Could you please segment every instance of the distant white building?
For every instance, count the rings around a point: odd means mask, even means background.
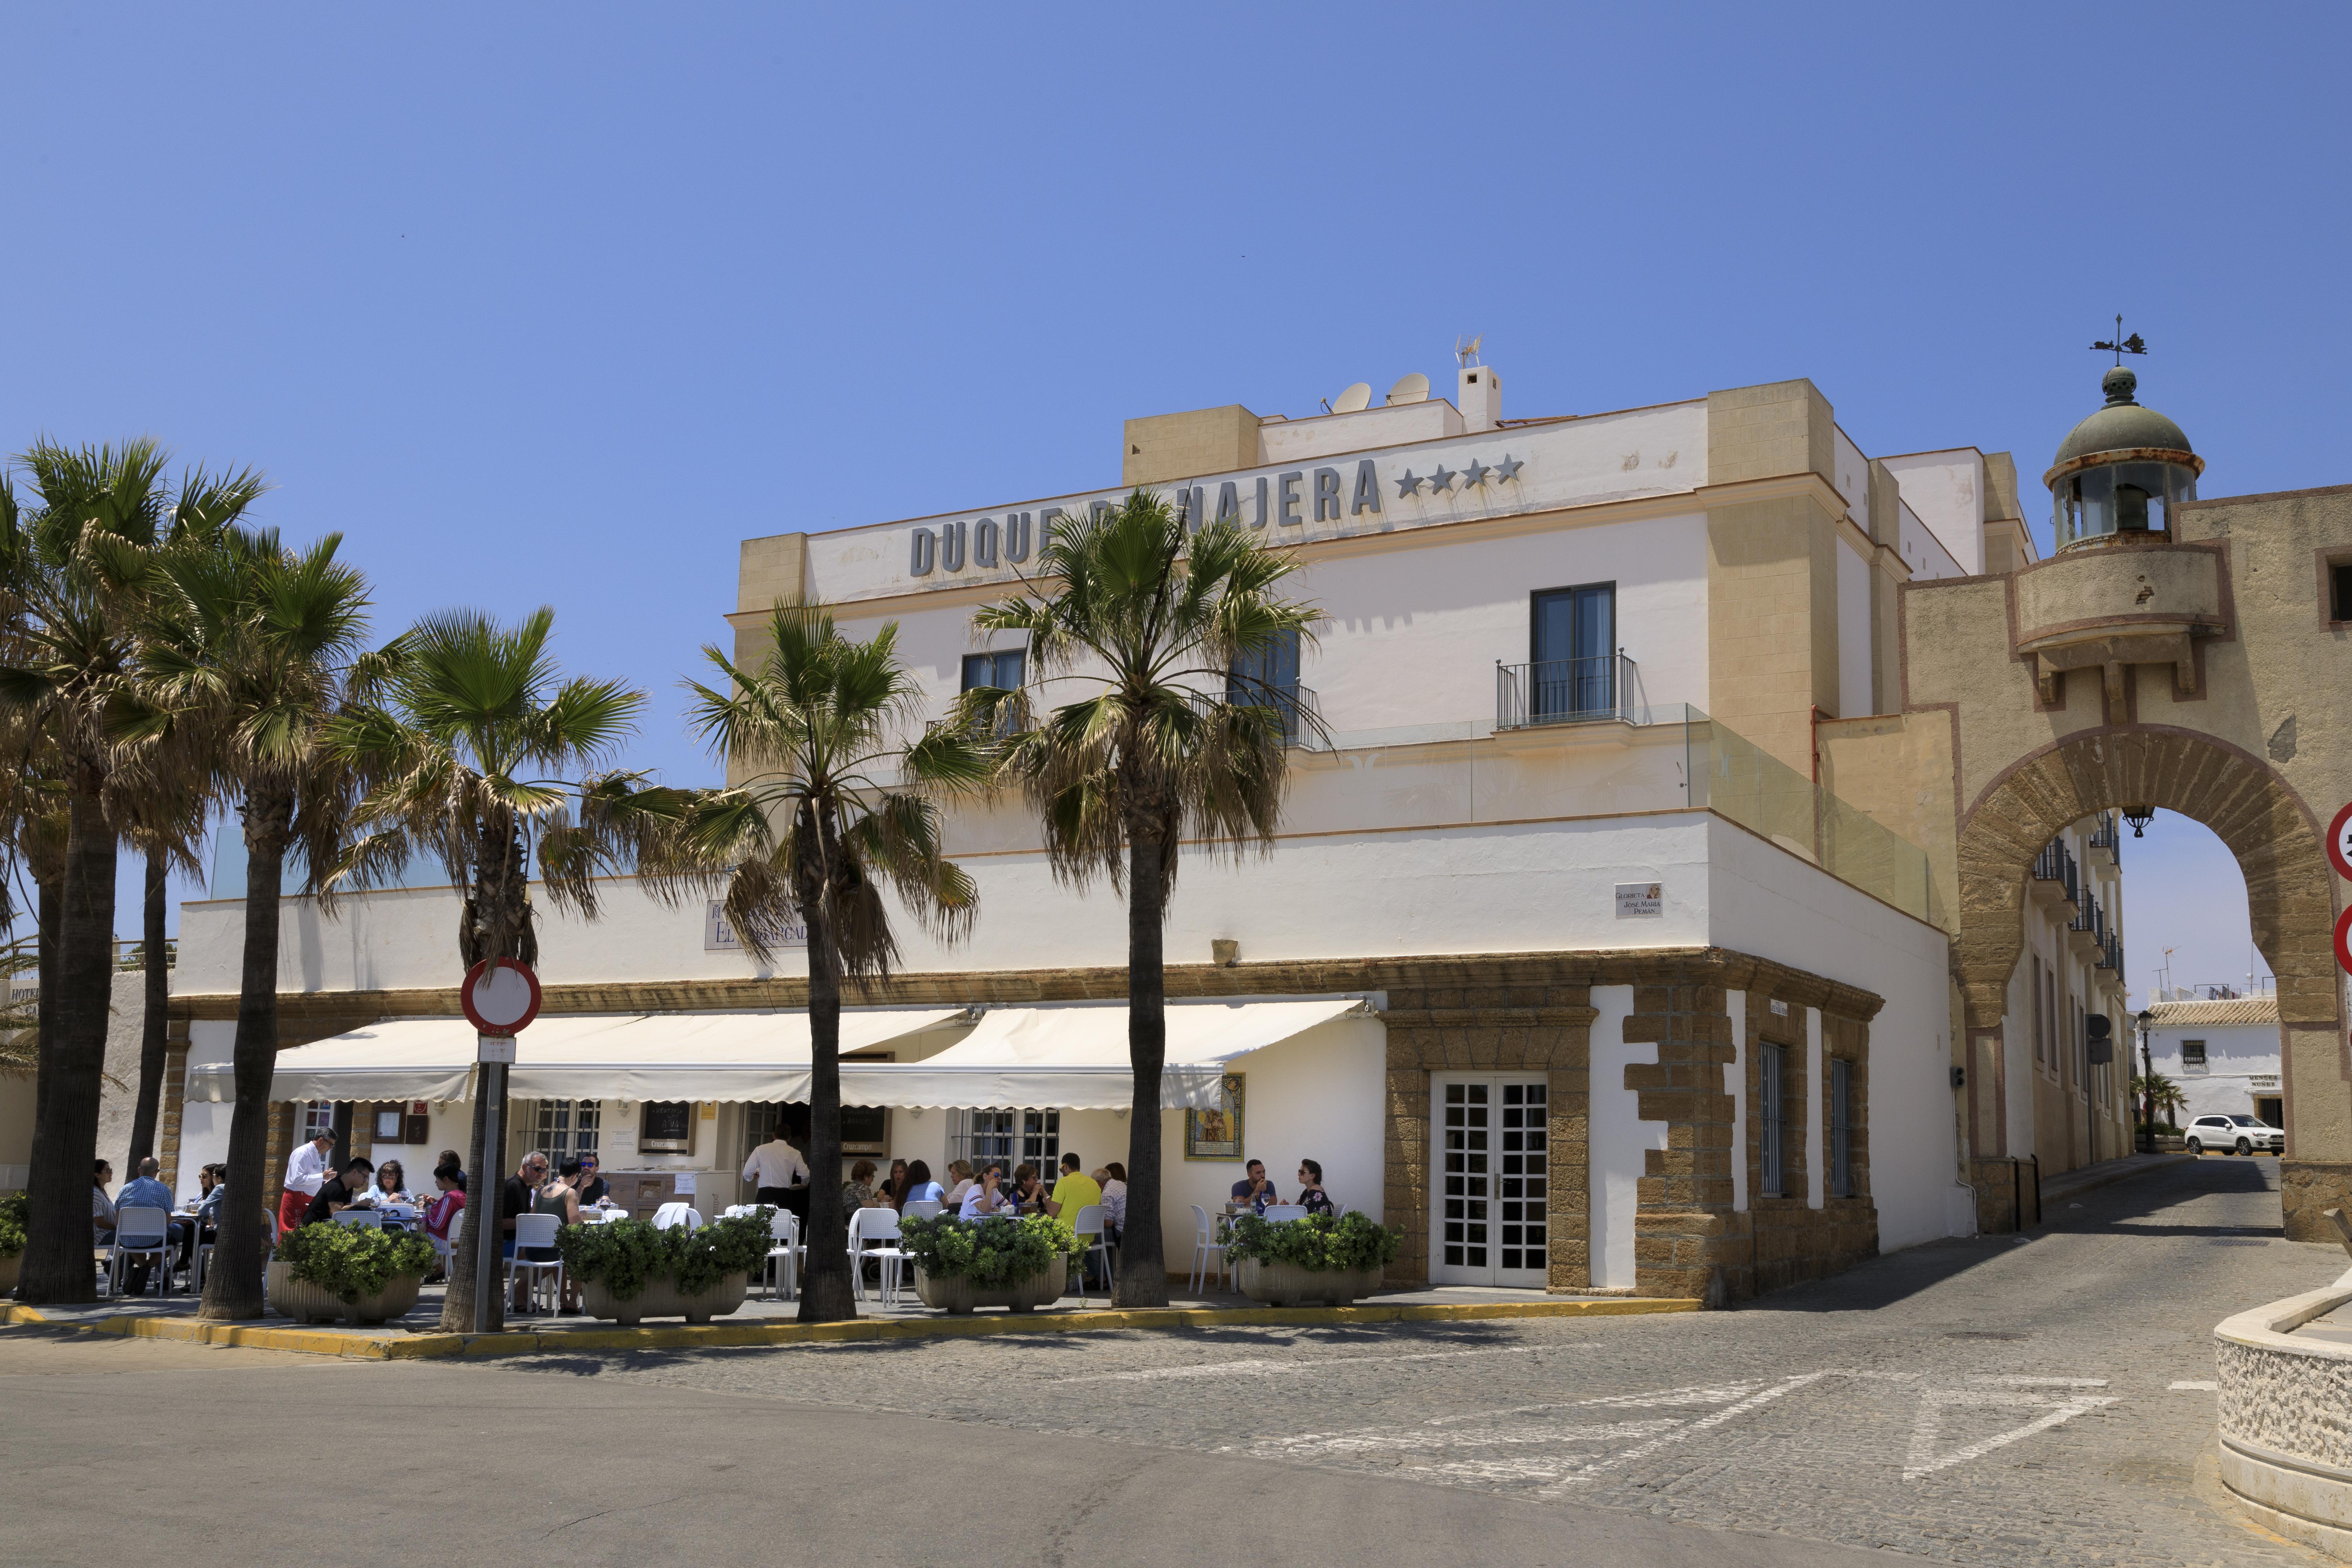
[[[2149,1009],[2148,1058],[2154,1072],[2179,1083],[2188,1100],[2180,1122],[2200,1114],[2252,1113],[2273,1126],[2283,1126],[2282,1054],[2278,1005],[2275,995],[2158,1003]]]

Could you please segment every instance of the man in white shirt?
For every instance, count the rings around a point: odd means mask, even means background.
[[[781,1125],[771,1139],[753,1150],[742,1171],[742,1179],[754,1184],[757,1190],[756,1202],[786,1209],[805,1221],[807,1215],[809,1170],[800,1152],[785,1141]]]
[[[297,1146],[290,1154],[286,1168],[278,1222],[281,1233],[300,1227],[312,1201],[326,1181],[334,1139],[332,1131],[322,1131],[310,1140]]]

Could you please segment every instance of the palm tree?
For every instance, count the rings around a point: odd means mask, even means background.
[[[840,1170],[839,1029],[844,980],[866,993],[887,979],[898,954],[882,885],[934,933],[952,942],[969,931],[977,910],[977,889],[968,873],[942,855],[939,795],[978,786],[987,775],[987,756],[954,727],[938,727],[904,747],[896,739],[916,719],[922,689],[897,659],[895,622],[862,643],[841,636],[825,606],[780,602],[772,613],[761,658],[746,669],[712,646],[703,651],[729,689],[688,681],[694,697],[693,726],[740,782],[691,795],[673,836],[649,847],[642,867],[650,889],[673,900],[688,889],[724,886],[726,916],[746,948],[763,963],[772,959],[772,933],[795,920],[806,924],[812,1056],[808,1261],[799,1316],[807,1322],[855,1317],[844,1213],[832,1197]]]
[[[2151,1073],[2133,1078],[2130,1087],[2132,1094],[2142,1100],[2145,1119],[2153,1127],[2157,1113],[2162,1113],[2168,1123],[2172,1122],[2179,1110],[2185,1109],[2187,1101],[2186,1094],[2178,1083],[2164,1075]]]
[[[618,682],[562,678],[548,650],[554,612],[543,606],[509,629],[476,611],[451,611],[422,620],[388,650],[381,671],[361,686],[358,704],[329,725],[331,752],[371,784],[354,816],[364,831],[334,864],[332,887],[360,889],[386,885],[417,855],[437,860],[463,896],[457,942],[460,971],[487,959],[536,963],[539,947],[529,879],[533,851],[549,896],[558,907],[593,921],[601,911],[597,878],[631,869],[647,840],[675,819],[677,793],[646,785],[643,773],[596,771],[630,732],[646,697]],[[443,1327],[470,1332],[474,1324],[478,1226],[497,1221],[502,1152],[484,1147],[487,1097],[477,1094],[469,1156],[474,1183],[444,1305]]]
[[[332,533],[299,553],[282,545],[274,531],[231,531],[184,540],[163,552],[157,582],[150,590],[140,695],[147,706],[141,735],[157,747],[206,756],[240,821],[247,852],[247,883],[227,1176],[236,1193],[256,1195],[266,1187],[268,1125],[277,1049],[281,897],[289,853],[303,867],[309,893],[325,895],[324,877],[346,845],[356,792],[351,773],[324,746],[324,726],[341,709],[364,634],[368,588],[362,574],[336,558],[341,537]],[[218,1319],[258,1318],[263,1310],[263,1273],[270,1239],[257,1202],[226,1206],[199,1316]]]
[[[1031,722],[1027,692],[982,687],[965,695],[961,719],[978,733],[1005,734],[998,776],[1019,784],[1043,820],[1047,856],[1058,879],[1081,888],[1101,876],[1124,893],[1129,910],[1129,1046],[1135,1083],[1129,1138],[1128,1215],[1115,1298],[1119,1306],[1165,1305],[1168,1290],[1160,1228],[1161,1081],[1165,1052],[1162,928],[1184,839],[1227,855],[1271,847],[1286,781],[1285,735],[1315,720],[1298,709],[1295,693],[1254,677],[1290,638],[1308,639],[1320,613],[1276,594],[1295,563],[1230,523],[1188,535],[1182,517],[1163,497],[1139,490],[1097,519],[1058,522],[1038,559],[1038,586],[975,613],[977,630],[1027,636],[1029,687],[1073,680],[1092,689]]]
[[[44,955],[45,984],[54,984],[42,1039],[26,1245],[17,1294],[27,1302],[74,1302],[95,1299],[85,1194],[95,1151],[111,988],[119,813],[125,792],[142,788],[143,766],[120,733],[137,653],[137,626],[161,544],[192,526],[226,525],[266,488],[250,470],[220,480],[189,473],[175,497],[163,478],[166,454],[142,438],[118,447],[72,449],[45,441],[22,455],[38,505],[22,515],[10,485],[0,484],[0,702],[37,732],[66,795],[67,836],[62,852],[55,959]]]
[[[142,1047],[130,1143],[123,1170],[135,1171],[141,1160],[155,1152],[168,1047],[169,948],[167,931],[169,872],[175,868],[194,878],[203,875],[197,850],[211,806],[210,780],[184,768],[174,770],[179,788],[157,787],[142,798],[124,802],[125,838],[143,854],[142,921],[140,952],[143,980]]]

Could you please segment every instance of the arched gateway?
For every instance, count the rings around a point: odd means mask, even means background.
[[[2288,1149],[2282,1181],[2286,1234],[2297,1239],[2333,1238],[2320,1211],[2352,1199],[2352,1062],[2331,932],[2341,893],[2320,844],[2324,826],[2352,794],[2352,487],[2200,500],[2193,498],[2201,464],[2175,424],[2133,401],[2137,378],[2120,368],[2106,374],[2107,404],[2070,435],[2049,472],[2058,545],[2053,557],[2009,574],[1905,585],[1900,601],[1906,678],[1902,717],[1823,727],[1840,792],[1855,800],[1888,747],[1950,767],[1948,797],[1871,803],[1935,850],[1957,927],[1953,959],[1962,1079],[1975,1095],[2000,1095],[2003,1018],[2021,953],[2021,916],[2032,862],[2063,825],[2114,807],[2137,819],[2161,806],[2208,825],[2235,854],[2246,879],[2254,941],[2278,979]]]

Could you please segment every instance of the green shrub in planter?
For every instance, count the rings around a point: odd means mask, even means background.
[[[616,1301],[635,1300],[648,1280],[667,1277],[682,1295],[699,1295],[730,1273],[751,1273],[763,1267],[771,1244],[770,1208],[761,1208],[755,1214],[721,1219],[691,1232],[680,1227],[663,1229],[646,1220],[625,1219],[604,1224],[564,1226],[559,1233],[556,1246],[570,1277],[602,1284]]]
[[[1069,1223],[1043,1214],[1023,1216],[990,1215],[970,1220],[950,1215],[908,1217],[900,1222],[901,1246],[925,1275],[934,1279],[965,1279],[980,1289],[1000,1289],[1045,1275],[1056,1256],[1076,1257],[1083,1251]]]
[[[380,1295],[395,1276],[423,1277],[435,1262],[435,1250],[424,1235],[320,1222],[298,1226],[280,1241],[273,1256],[289,1266],[292,1278],[318,1287],[348,1304]]]
[[[26,1247],[29,1204],[29,1194],[18,1192],[0,1198],[0,1260],[19,1256]]]
[[[1381,1268],[1396,1258],[1401,1244],[1397,1234],[1352,1209],[1340,1215],[1311,1215],[1294,1220],[1270,1222],[1254,1215],[1240,1215],[1234,1223],[1226,1256],[1236,1262],[1251,1258],[1269,1263],[1289,1263],[1315,1271],[1370,1269]]]

